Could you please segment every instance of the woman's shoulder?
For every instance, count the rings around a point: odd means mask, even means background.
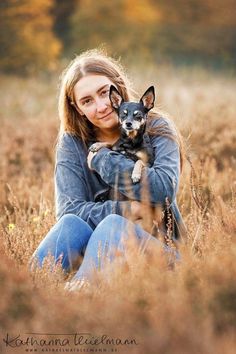
[[[176,126],[175,125],[172,119],[171,119],[166,115],[158,113],[152,113],[148,118],[148,123],[147,127],[149,132],[153,135],[169,135],[176,136],[178,135]]]
[[[62,132],[60,132],[58,136],[57,141],[56,147],[61,150],[73,152],[80,152],[84,150],[85,146],[80,138],[74,134],[64,131]]]

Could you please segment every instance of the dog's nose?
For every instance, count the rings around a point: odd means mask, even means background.
[[[128,128],[132,127],[132,122],[126,122],[126,127]]]

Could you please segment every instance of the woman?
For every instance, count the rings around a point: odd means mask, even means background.
[[[183,227],[183,222],[176,203],[176,197],[182,158],[181,140],[172,123],[156,113],[149,114],[147,142],[153,149],[155,160],[152,167],[144,169],[142,181],[136,184],[127,183],[128,176],[132,173],[134,162],[122,155],[107,148],[103,148],[96,153],[88,152],[88,146],[97,141],[115,143],[119,138],[120,133],[117,114],[112,108],[109,98],[109,89],[112,84],[116,87],[126,102],[130,100],[130,86],[127,78],[119,63],[98,50],[92,50],[84,53],[73,60],[62,75],[59,100],[59,114],[61,122],[61,127],[57,147],[55,176],[56,213],[58,221],[40,244],[34,254],[34,258],[42,265],[44,259],[50,252],[54,257],[56,262],[60,261],[64,270],[69,271],[75,268],[79,257],[84,254],[83,261],[72,281],[91,278],[94,269],[101,267],[101,260],[108,257],[111,261],[115,256],[117,250],[121,253],[125,253],[125,240],[129,237],[128,229],[134,235],[141,248],[148,242],[158,247],[161,243],[138,224],[147,219],[141,202],[142,196],[148,195],[150,210],[156,205],[165,207],[168,200],[167,209],[172,218],[174,229],[172,229],[174,239],[180,239],[180,231]],[[165,221],[160,227],[163,234],[169,234]],[[148,185],[146,193],[142,193],[144,184]]]

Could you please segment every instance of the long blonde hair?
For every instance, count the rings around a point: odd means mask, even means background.
[[[76,57],[63,72],[61,76],[59,99],[58,107],[60,122],[60,133],[67,132],[79,137],[83,141],[86,146],[89,141],[94,140],[95,136],[94,127],[90,121],[80,114],[76,106],[74,95],[74,87],[81,78],[89,74],[95,74],[105,76],[111,80],[117,88],[124,100],[129,102],[132,97],[131,93],[132,91],[130,82],[121,64],[113,58],[108,56],[102,49],[93,49],[84,52]],[[183,160],[183,148],[182,137],[176,128],[177,135],[172,134],[171,130],[166,130],[164,126],[160,126],[154,129],[150,128],[147,132],[151,135],[164,135],[178,142],[180,149],[181,167]],[[157,119],[164,116],[160,111],[152,111],[149,115],[150,119]]]

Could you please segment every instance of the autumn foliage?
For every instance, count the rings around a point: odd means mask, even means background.
[[[30,73],[42,70],[55,69],[57,61],[63,57],[72,56],[90,48],[105,45],[109,52],[116,56],[122,55],[126,61],[136,63],[143,60],[147,63],[172,62],[183,64],[203,63],[213,67],[235,66],[236,32],[235,0],[200,0],[156,0],[102,0],[98,1],[88,0],[69,0],[65,1],[55,0],[2,0],[0,6],[0,28],[1,32],[0,47],[0,71],[5,72],[14,72],[20,74]]]
[[[34,72],[40,70],[47,68],[53,68],[61,50],[61,43],[56,37],[53,32],[53,18],[51,15],[51,11],[53,4],[53,0],[44,0],[36,1],[22,0],[18,1],[12,0],[2,0],[0,7],[0,29],[1,33],[0,46],[0,67],[1,71],[23,74],[36,73]]]

